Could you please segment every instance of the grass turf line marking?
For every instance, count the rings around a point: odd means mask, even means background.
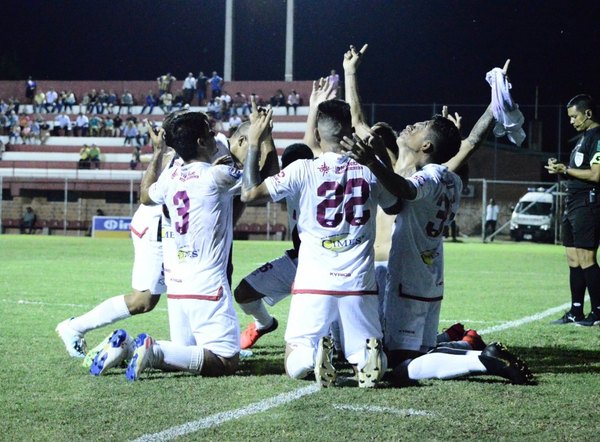
[[[220,413],[195,421],[190,422],[161,431],[157,433],[144,435],[134,440],[133,442],[141,442],[162,441],[169,440],[195,432],[200,430],[217,426],[225,422],[255,414],[277,407],[296,400],[307,395],[313,394],[320,390],[319,386],[315,384],[289,392],[281,394],[247,406],[238,409]]]
[[[491,327],[478,331],[480,335],[491,333],[504,330],[511,328],[518,327],[527,323],[536,321],[563,311],[571,306],[571,303],[566,303],[559,306],[551,308],[542,312],[513,321],[511,321]]]
[[[431,417],[435,415],[435,413],[420,410],[408,409],[399,409],[390,407],[372,406],[347,405],[341,404],[334,404],[333,408],[340,410],[344,410],[358,412],[383,413],[399,415],[407,417],[414,416],[424,416]]]

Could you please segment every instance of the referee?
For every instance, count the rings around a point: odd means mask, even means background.
[[[550,158],[546,167],[549,173],[562,175],[567,181],[566,204],[562,222],[563,240],[570,272],[571,309],[552,323],[559,324],[575,323],[584,326],[600,325],[600,270],[596,258],[600,235],[600,125],[595,105],[591,96],[580,94],[571,99],[567,105],[567,110],[571,125],[582,135],[571,153],[568,166]],[[591,312],[585,318],[583,309],[586,287],[591,301]]]

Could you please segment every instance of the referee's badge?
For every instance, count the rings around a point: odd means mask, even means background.
[[[577,167],[580,167],[583,163],[584,156],[583,153],[577,151],[574,157],[574,162]]]

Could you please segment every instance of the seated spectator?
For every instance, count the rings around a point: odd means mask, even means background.
[[[145,97],[144,102],[145,103],[140,113],[144,114],[145,110],[149,108],[148,114],[151,115],[157,103],[157,99],[151,91],[151,89]]]
[[[90,95],[86,93],[82,98],[81,102],[80,103],[80,112],[82,112],[91,113],[87,110],[91,107],[90,100]]]
[[[20,226],[20,233],[22,234],[26,233],[31,234],[35,234],[35,225],[37,217],[35,213],[31,207],[27,206],[24,214],[23,214]]]
[[[100,136],[100,132],[103,126],[101,117],[97,115],[93,115],[89,120],[89,132],[90,136],[94,137],[95,136]]]
[[[293,107],[294,111],[294,115],[297,115],[297,107],[299,106],[300,102],[300,95],[294,90],[292,90],[288,97],[286,105],[286,114],[289,115],[289,107]]]
[[[75,135],[84,137],[88,136],[89,126],[89,118],[82,112],[80,112],[75,121]]]
[[[286,102],[284,94],[282,90],[278,89],[275,94],[275,95],[271,97],[270,102],[270,103],[272,107],[276,107],[285,106]]]
[[[77,104],[76,96],[75,95],[73,91],[68,91],[65,96],[64,103],[65,111],[70,110],[68,111],[73,112],[73,106]]]
[[[40,122],[40,144],[43,144],[42,145],[46,143],[50,136],[51,130],[50,124],[46,121],[40,119],[39,124]]]
[[[121,109],[125,107],[127,111],[127,115],[133,113],[131,109],[134,103],[133,97],[131,93],[127,90],[125,90],[121,97],[121,104],[117,113],[121,115]]]
[[[122,129],[123,121],[119,115],[117,113],[113,119],[113,123],[115,131],[115,136],[122,136]]]
[[[229,118],[231,106],[232,98],[228,93],[227,91],[223,90],[223,91],[220,97],[221,101],[222,115],[222,119]]]
[[[23,142],[22,138],[21,137],[21,127],[16,123],[11,126],[8,139],[8,144],[22,144]]]
[[[114,121],[112,115],[110,115],[105,119],[104,124],[104,136],[110,137],[114,137],[115,136],[115,132]]]
[[[32,132],[32,121],[28,120],[25,124],[21,129],[21,136],[24,143],[25,144],[32,144],[33,140],[34,140],[34,136]]]
[[[88,114],[92,113],[95,109],[99,98],[97,91],[93,88],[88,94],[88,101],[87,105],[86,110]]]
[[[131,158],[130,161],[129,166],[131,170],[135,170],[140,162],[140,150],[136,148],[134,148],[132,152]]]
[[[108,94],[102,89],[101,89],[98,95],[95,106],[96,112],[98,114],[103,114],[106,107],[108,103]]]
[[[173,109],[181,109],[185,105],[184,100],[183,92],[179,89],[175,94],[173,100]]]
[[[136,140],[137,145],[140,146],[139,133],[135,125],[133,120],[129,120],[125,126],[123,130],[124,141],[124,145],[132,145],[132,140]]]
[[[149,131],[149,127],[147,124],[147,120],[142,120],[144,121],[139,121],[136,126],[138,131],[138,135],[141,145],[146,145],[149,143],[150,139]]]
[[[41,113],[43,109],[45,109],[46,100],[46,96],[44,92],[40,91],[35,95],[33,105],[33,112],[36,113]]]
[[[161,95],[159,99],[160,101],[160,107],[164,114],[170,113],[172,111],[173,105],[173,96],[170,92],[166,92]]]
[[[99,169],[101,159],[100,157],[101,151],[100,149],[97,145],[93,144],[92,145],[89,149],[89,157],[90,165],[94,164],[96,169]]]
[[[245,115],[249,113],[249,105],[247,97],[242,92],[237,92],[232,98],[231,106],[233,113],[237,115],[239,109],[241,116]]]
[[[242,123],[240,116],[236,114],[232,114],[230,118],[229,119],[229,137],[231,137]]]
[[[80,150],[80,158],[78,164],[78,168],[81,169],[90,169],[90,147],[86,144],[84,144],[82,148]]]
[[[108,114],[112,114],[114,111],[115,106],[116,106],[120,103],[116,94],[113,90],[111,90],[108,95],[106,108]],[[120,109],[119,107],[119,111],[120,113]]]
[[[72,123],[69,117],[64,113],[59,113],[55,118],[53,131],[55,136],[70,136],[72,129]]]
[[[220,101],[219,99],[211,98],[208,103],[207,106],[207,112],[206,110],[207,115],[217,120],[220,120],[221,116],[221,106]]]
[[[44,107],[47,113],[55,112],[56,108],[56,103],[58,99],[58,94],[53,88],[46,92],[45,102]]]
[[[30,143],[35,144],[39,144],[42,142],[40,141],[41,135],[41,119],[36,119],[30,123],[31,130],[30,135]]]

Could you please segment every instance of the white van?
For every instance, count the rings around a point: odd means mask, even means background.
[[[510,237],[516,241],[528,240],[538,242],[554,242],[555,226],[555,209],[556,199],[553,193],[543,188],[531,189],[520,199],[513,211],[510,224]]]

